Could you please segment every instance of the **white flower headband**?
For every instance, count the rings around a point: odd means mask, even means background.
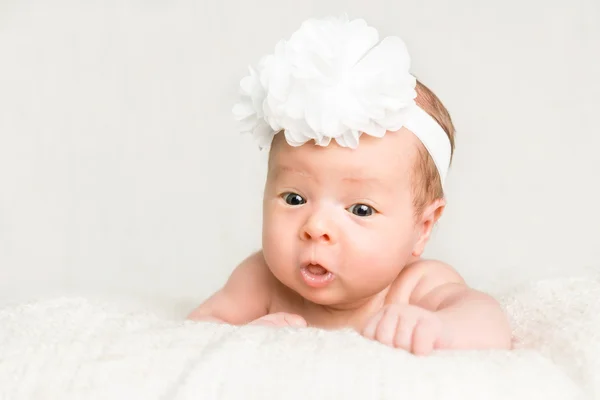
[[[313,139],[317,145],[327,146],[333,138],[340,146],[356,148],[362,133],[381,138],[388,131],[394,132],[405,126],[420,139],[436,164],[442,183],[447,175],[451,156],[451,146],[447,134],[433,118],[416,104],[416,78],[409,73],[410,57],[404,42],[399,37],[387,37],[380,42],[378,32],[361,19],[350,21],[346,18],[330,18],[322,20],[308,19],[287,41],[283,40],[276,45],[274,53],[261,58],[257,69],[250,67],[250,74],[241,80],[241,100],[233,108],[234,117],[241,123],[241,131],[253,134],[257,139],[261,148],[269,147],[275,135],[283,130],[287,142],[293,146],[299,146]]]

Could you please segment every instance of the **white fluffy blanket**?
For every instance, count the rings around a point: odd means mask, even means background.
[[[0,309],[0,399],[266,399],[270,398],[357,399],[525,399],[600,399],[600,279],[545,280],[502,295],[502,301],[512,318],[517,346],[515,351],[439,352],[427,358],[421,358],[368,341],[350,331],[327,332],[315,329],[298,330],[224,326],[186,322],[148,311],[130,311],[123,306],[76,298],[66,298],[8,305]]]

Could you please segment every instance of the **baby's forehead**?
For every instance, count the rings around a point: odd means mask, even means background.
[[[318,146],[311,142],[295,147],[288,144],[282,134],[276,135],[272,145],[269,163],[270,173],[278,175],[290,173],[318,175],[340,175],[349,177],[350,182],[354,176],[358,179],[380,178],[397,179],[404,176],[412,170],[416,160],[418,140],[411,132],[403,128],[397,132],[388,132],[384,137],[380,138],[362,135],[358,147],[354,149],[340,146],[333,141],[327,146]]]

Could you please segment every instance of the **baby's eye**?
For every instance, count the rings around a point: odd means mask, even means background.
[[[306,203],[306,200],[301,196],[295,193],[284,193],[282,196],[285,202],[290,205],[295,206],[302,205]]]
[[[355,215],[359,216],[360,217],[365,217],[373,215],[376,211],[375,209],[370,206],[363,204],[355,204],[348,208],[348,211]]]

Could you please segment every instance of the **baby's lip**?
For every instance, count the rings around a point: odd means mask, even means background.
[[[311,287],[316,288],[322,288],[326,286],[330,283],[335,279],[335,275],[330,271],[324,267],[319,264],[313,263],[307,263],[300,268],[300,275],[306,284]]]
[[[317,275],[322,275],[331,272],[324,267],[319,264],[314,264],[312,263],[307,265],[304,267],[309,273]]]
[[[300,268],[305,269],[311,267],[320,267],[326,270],[326,272],[334,272],[324,264],[320,262],[317,260],[309,260],[311,261],[306,261],[300,264]]]

